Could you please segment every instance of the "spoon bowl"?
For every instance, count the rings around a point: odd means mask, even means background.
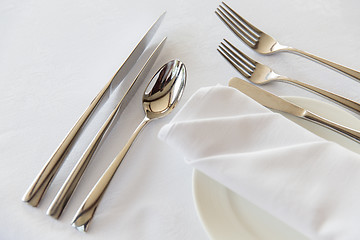
[[[152,120],[166,116],[175,108],[183,93],[186,81],[186,69],[184,64],[178,60],[172,60],[161,67],[148,84],[143,95],[143,105],[145,116],[124,147],[115,158],[88,195],[77,212],[73,220],[72,225],[77,229],[81,231],[87,231],[90,222],[94,215],[95,211],[111,180],[134,141],[143,128]]]
[[[164,65],[154,76],[146,88],[144,92],[143,99],[143,105],[146,116],[150,119],[158,118],[163,117],[170,113],[176,105],[181,97],[182,96],[186,81],[186,70],[185,66],[181,61],[177,60],[173,60]]]

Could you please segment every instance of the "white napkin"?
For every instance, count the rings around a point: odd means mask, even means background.
[[[186,162],[195,168],[221,183],[288,224],[312,239],[333,240],[356,240],[360,238],[360,155],[346,149],[334,143],[325,140],[304,129],[282,116],[267,109],[235,89],[228,87],[216,86],[201,89],[195,93],[169,124],[165,125],[161,130],[159,134],[160,139],[182,152]]]

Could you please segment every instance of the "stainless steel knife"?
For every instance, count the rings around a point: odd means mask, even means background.
[[[110,93],[110,88],[114,88],[122,82],[122,81],[130,71],[145,49],[155,34],[161,23],[164,17],[165,13],[163,13],[150,28],[134,49],[126,60],[113,77],[103,88],[97,95],[82,115],[78,120],[42,169],[32,183],[23,197],[22,201],[26,202],[35,207],[38,205],[50,184],[64,161],[66,153],[81,129],[104,97],[105,95]]]
[[[291,114],[291,115],[308,120],[326,127],[339,133],[355,141],[360,143],[360,131],[353,129],[347,127],[326,119],[307,110],[299,106],[287,101],[260,88],[246,81],[239,78],[232,78],[229,82],[229,86],[233,87],[245,94],[264,106],[272,109]]]

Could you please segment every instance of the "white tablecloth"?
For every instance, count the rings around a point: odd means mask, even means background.
[[[69,226],[73,216],[86,195],[110,162],[122,147],[143,116],[141,102],[141,97],[145,84],[139,90],[94,157],[71,201],[60,220],[55,220],[44,213],[69,172],[118,99],[116,95],[98,110],[82,133],[38,208],[33,208],[21,201],[22,196],[36,175],[67,133],[101,88],[114,74],[149,27],[163,11],[168,12],[154,40],[168,36],[165,48],[148,77],[167,61],[177,58],[186,64],[188,72],[187,88],[176,112],[193,93],[202,86],[211,86],[219,83],[225,85],[231,77],[240,75],[216,52],[217,46],[224,36],[253,58],[272,67],[279,73],[337,93],[360,102],[360,83],[301,57],[286,53],[270,56],[261,56],[248,48],[227,29],[214,13],[219,1],[158,0],[150,1],[17,1],[3,0],[0,4],[0,177],[0,239],[208,239],[196,214],[192,197],[192,170],[180,156],[157,138],[158,131],[172,116],[154,121],[142,132],[115,176],[98,208],[88,233],[84,235]],[[227,3],[258,27],[276,37],[281,43],[299,48],[359,70],[360,60],[359,2],[331,0],[277,1],[254,0],[250,1],[228,1]],[[275,83],[262,87],[278,95],[302,96],[325,100],[304,90],[282,83]]]

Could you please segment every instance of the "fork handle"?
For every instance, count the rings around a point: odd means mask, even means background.
[[[358,113],[360,113],[360,104],[351,100],[336,94],[327,91],[308,84],[301,82],[297,80],[286,78],[280,78],[279,80],[297,85],[314,92],[327,98],[348,108],[348,109],[356,111]]]
[[[360,81],[360,72],[357,71],[344,66],[330,61],[325,59],[306,52],[295,48],[289,47],[283,50],[286,51],[298,54],[299,55],[301,55],[309,59],[324,65],[337,71],[345,75],[353,78],[359,81]]]
[[[319,124],[328,128],[334,130],[339,133],[354,140],[359,143],[360,143],[360,131],[346,127],[342,125],[336,123],[321,117],[309,111],[306,111],[302,118],[304,118]]]

